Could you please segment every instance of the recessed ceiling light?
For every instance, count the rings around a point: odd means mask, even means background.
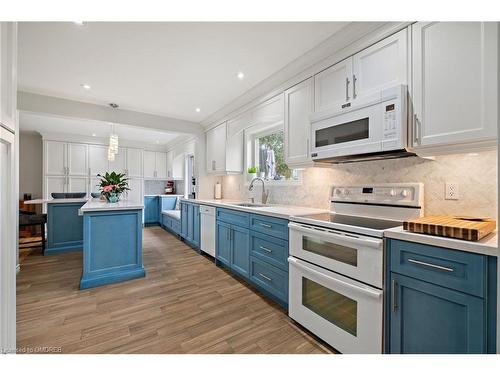
[[[202,110],[200,108],[196,108],[195,110],[196,112],[200,112]]]
[[[156,144],[159,144],[161,142],[158,140],[156,140]]]
[[[237,74],[237,78],[241,80],[245,77],[243,76],[245,76],[243,72],[238,72]]]
[[[88,90],[92,89],[91,88],[91,86],[87,84],[81,84],[80,86],[85,89]]]
[[[83,26],[87,23],[86,22],[82,21],[74,21],[74,25],[75,24],[79,26]]]
[[[96,137],[96,133],[92,133],[92,137]]]

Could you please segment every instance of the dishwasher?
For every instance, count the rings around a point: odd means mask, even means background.
[[[215,216],[215,207],[209,206],[200,205],[201,225],[201,250],[206,253],[214,257],[215,257],[215,231],[216,227]]]

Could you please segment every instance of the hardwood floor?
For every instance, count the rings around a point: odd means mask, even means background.
[[[25,259],[17,280],[17,348],[58,347],[64,353],[332,353],[331,349],[294,323],[280,307],[223,269],[216,267],[210,258],[200,255],[169,233],[158,227],[150,227],[143,230],[143,250],[146,278],[85,290],[78,289],[82,266],[82,255],[78,252],[43,257],[37,251]]]

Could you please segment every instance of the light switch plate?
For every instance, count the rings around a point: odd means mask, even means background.
[[[458,183],[445,183],[445,199],[448,200],[458,200],[459,198],[459,190]]]

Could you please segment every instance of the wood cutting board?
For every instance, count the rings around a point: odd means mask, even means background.
[[[479,218],[463,216],[425,216],[423,217],[403,222],[403,228],[408,231],[418,233],[449,237],[455,238],[463,240],[476,241],[487,235],[496,229],[496,221],[488,218]]]

